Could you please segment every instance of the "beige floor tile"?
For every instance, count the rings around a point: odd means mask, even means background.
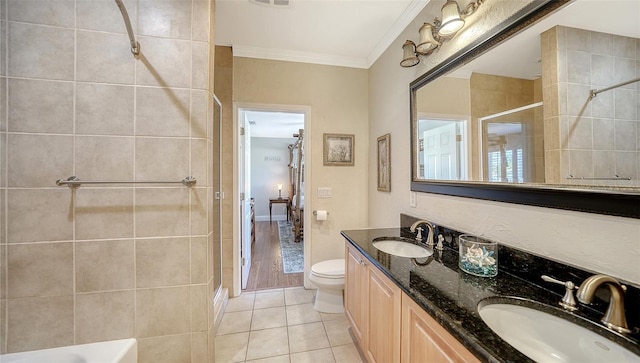
[[[249,293],[242,293],[239,297],[230,298],[227,306],[225,311],[228,312],[251,310],[253,309],[255,297],[255,293],[251,292]]]
[[[245,362],[249,363],[290,363],[289,355],[282,355],[280,356],[272,357],[254,360],[249,360]]]
[[[322,321],[338,320],[341,319],[346,318],[346,315],[343,313],[336,313],[338,314],[332,313],[320,313],[320,314]]]
[[[285,307],[277,307],[275,308],[258,309],[253,311],[253,316],[251,324],[251,331],[260,330],[272,328],[283,327],[287,326]]]
[[[286,327],[281,327],[250,332],[249,343],[247,354],[247,360],[254,359],[264,358],[282,355],[289,353],[288,338],[288,332]]]
[[[298,353],[292,354],[290,359],[291,363],[331,363],[335,362],[332,350],[329,347],[324,349],[316,350]]]
[[[295,288],[288,288],[284,289],[285,301],[286,305],[292,305],[310,303],[314,302],[315,290],[308,290],[301,287],[297,287]]]
[[[308,304],[292,305],[286,307],[287,315],[287,323],[289,326],[293,325],[302,324],[321,321],[320,315],[317,311],[313,309],[313,304],[309,303]]]
[[[215,338],[215,363],[223,363],[244,362],[247,352],[249,337],[248,331],[243,333],[232,334],[219,336]]]
[[[247,311],[231,312],[224,314],[218,329],[217,335],[223,335],[250,331],[252,319],[252,310]]]
[[[288,327],[289,337],[289,344],[291,353],[305,352],[306,351],[326,348],[330,346],[325,329],[321,322],[291,326]]]
[[[323,322],[330,342],[332,347],[342,345],[353,343],[353,340],[349,332],[349,326],[350,326],[345,316],[341,319],[331,320]]]
[[[360,355],[355,345],[353,344],[347,344],[349,345],[337,346],[331,348],[334,354],[335,359],[336,363],[361,363],[365,362]]]
[[[284,306],[284,292],[281,288],[277,290],[273,290],[263,291],[257,292],[254,305],[254,309],[260,309],[274,307]]]

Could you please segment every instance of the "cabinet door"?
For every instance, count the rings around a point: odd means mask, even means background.
[[[401,291],[394,283],[375,267],[373,266],[368,268],[368,289],[367,330],[366,335],[368,339],[365,350],[366,359],[370,362],[386,363],[393,362],[400,362],[400,335],[401,331],[400,327],[401,319]]]
[[[358,341],[361,349],[365,349],[364,344],[367,342],[363,335],[365,331],[366,287],[366,268],[364,257],[352,246],[347,241],[346,246],[346,254],[345,289],[344,293],[345,299],[345,313],[350,322],[352,328],[352,332]]]
[[[432,363],[459,362],[479,362],[479,360],[471,353],[455,338],[451,335],[427,313],[408,296],[402,292],[402,363],[417,363],[428,362]]]

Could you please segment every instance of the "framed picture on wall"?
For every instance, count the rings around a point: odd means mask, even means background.
[[[355,135],[351,134],[325,134],[322,135],[324,139],[323,152],[323,166],[354,166],[355,139]]]
[[[391,171],[390,134],[386,134],[377,138],[377,173],[378,177],[377,188],[378,191],[391,192],[391,176],[390,178]]]

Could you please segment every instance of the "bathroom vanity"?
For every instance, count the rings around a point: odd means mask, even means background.
[[[540,276],[546,274],[563,281],[572,279],[577,286],[594,272],[583,271],[500,245],[500,263],[498,276],[490,278],[474,276],[461,271],[458,266],[457,232],[437,225],[435,233],[444,237],[443,251],[433,250],[432,257],[417,259],[396,256],[376,249],[373,244],[374,240],[392,237],[411,241],[415,235],[406,228],[351,230],[341,232],[346,239],[346,258],[345,310],[351,325],[352,332],[367,360],[373,362],[461,361],[466,362],[528,362],[533,360],[505,341],[484,322],[478,312],[478,308],[497,299],[507,300],[512,304],[526,306],[534,303],[544,307],[545,313],[561,317],[597,333],[599,338],[591,344],[606,352],[606,345],[623,347],[630,358],[640,361],[640,337],[637,330],[630,334],[620,334],[604,328],[599,322],[607,306],[607,301],[600,301],[588,306],[581,304],[578,310],[572,313],[561,308],[559,304],[565,292],[565,287],[543,281]],[[639,327],[639,312],[632,308],[640,302],[640,289],[627,285],[626,300],[629,327]]]

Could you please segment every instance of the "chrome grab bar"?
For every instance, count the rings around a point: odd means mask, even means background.
[[[62,186],[66,185],[71,188],[75,188],[79,187],[83,184],[93,185],[98,184],[177,184],[179,183],[191,188],[197,181],[195,177],[189,176],[185,177],[182,181],[84,181],[76,176],[72,176],[66,179],[60,179],[56,181],[56,186]]]
[[[116,3],[122,14],[126,29],[129,37],[131,49],[132,54],[137,57],[140,52],[140,44],[136,40],[133,31],[128,13],[125,6],[121,0],[115,0]]]

